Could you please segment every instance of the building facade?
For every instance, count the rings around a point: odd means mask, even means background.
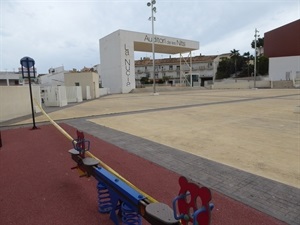
[[[18,70],[17,72],[13,71],[0,71],[0,86],[16,86],[21,85],[28,84],[28,80],[26,77],[24,80],[22,73],[22,68],[18,68]],[[32,78],[30,82],[35,83],[37,75],[37,71],[35,67],[31,67],[29,71]],[[25,77],[29,76],[28,75],[28,70],[27,68],[23,68],[23,72]],[[35,74],[35,79],[34,77]]]
[[[17,72],[12,72],[6,71],[4,72],[0,72],[0,86],[10,86],[21,85],[22,83],[22,74]]]
[[[51,68],[47,71],[50,73],[46,74],[42,74],[38,76],[38,83],[39,83],[41,87],[54,86],[59,86],[64,85],[64,74],[66,71],[64,70],[64,66],[59,66],[61,67]]]
[[[147,52],[152,52],[152,43],[155,43],[155,53],[174,54],[188,53],[199,48],[199,42],[195,41],[157,35],[152,38],[151,34],[122,30],[118,30],[104,37],[99,40],[100,50],[100,59],[101,69],[100,73],[103,86],[110,89],[111,93],[128,93],[136,88],[136,75],[135,68],[134,51]]]
[[[212,82],[215,78],[216,73],[219,62],[223,57],[217,55],[205,56],[201,56],[185,57],[181,57],[173,58],[170,56],[169,58],[159,59],[155,60],[155,80],[164,80],[168,83],[174,85],[178,84],[190,86],[204,86],[206,80]],[[153,79],[153,66],[152,59],[148,58],[143,58],[143,59],[135,61],[135,66],[136,80],[143,80],[145,77],[151,80]]]
[[[264,53],[269,59],[269,76],[271,81],[287,81],[291,80],[300,79],[300,19],[265,33],[264,36]]]
[[[81,86],[82,90],[82,98],[86,100],[88,99],[92,99],[97,98],[100,96],[99,83],[99,77],[98,73],[92,72],[69,72],[64,74],[64,84],[66,87],[75,86]]]

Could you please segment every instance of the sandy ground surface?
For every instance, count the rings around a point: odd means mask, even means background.
[[[228,165],[293,186],[300,188],[300,114],[294,111],[300,104],[300,89],[259,89],[257,90],[206,90],[163,92],[156,96],[146,93],[111,95],[56,111],[49,114],[54,120],[93,116],[89,120],[95,123],[138,136]],[[36,122],[46,121],[45,116],[38,116]],[[19,123],[30,123],[32,120],[26,120]]]

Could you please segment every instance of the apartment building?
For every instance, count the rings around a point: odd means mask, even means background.
[[[22,72],[22,67],[18,68],[18,71],[0,71],[0,86],[16,86],[26,84],[28,83],[28,79],[23,79]],[[29,71],[31,76],[33,77],[34,72],[36,77],[37,77],[37,72],[36,68],[30,68],[30,70]],[[28,70],[27,68],[23,68],[23,72],[25,76],[28,76]],[[34,82],[34,80],[32,77],[32,82]]]
[[[214,80],[219,62],[222,58],[222,55],[213,55],[207,56],[199,55],[201,56],[185,57],[180,57],[172,58],[172,57],[161,59],[155,59],[155,80],[166,80],[170,84],[178,84],[190,86],[204,86],[205,81],[212,81]],[[153,61],[149,58],[145,57],[135,61],[135,68],[136,80],[140,80],[144,77],[149,78],[151,81],[153,78]]]

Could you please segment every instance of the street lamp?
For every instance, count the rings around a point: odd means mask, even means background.
[[[149,21],[150,19],[152,23],[152,46],[153,62],[153,90],[154,94],[156,94],[156,90],[155,75],[155,56],[154,39],[154,24],[155,16],[154,18],[153,14],[156,13],[156,7],[153,6],[157,3],[155,2],[157,1],[153,0],[152,1],[147,3],[147,6],[150,7],[151,7],[151,17],[149,17]]]
[[[260,33],[259,32],[255,27],[255,36],[254,34],[255,39],[254,43],[255,45],[254,50],[255,48],[254,61],[254,88],[256,88],[256,73],[257,73],[256,69],[257,53],[257,49],[256,51],[257,47],[257,37],[258,37],[260,36],[256,33]]]

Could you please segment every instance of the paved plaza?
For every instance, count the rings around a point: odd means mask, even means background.
[[[198,90],[161,92],[158,96],[150,93],[137,93],[110,95],[94,100],[58,109],[48,109],[50,117],[57,121],[63,121],[70,125],[118,146],[126,150],[165,167],[255,208],[290,224],[299,224],[300,218],[300,191],[300,115],[296,110],[300,103],[300,89],[254,89],[250,90]],[[36,117],[36,122],[46,122],[47,117],[40,115]],[[31,118],[13,123],[17,125],[31,123]]]

